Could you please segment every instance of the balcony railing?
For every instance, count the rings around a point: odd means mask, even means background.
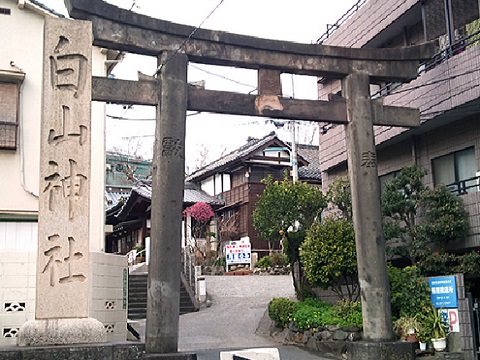
[[[469,47],[473,46],[480,43],[480,30],[478,30],[465,37],[460,39],[447,48],[443,49],[432,56],[432,58],[421,64],[418,71],[418,76],[432,69],[441,63],[461,53]],[[370,96],[373,98],[375,98],[388,95],[395,92],[399,88],[402,86],[402,83],[388,83]]]
[[[421,66],[419,70],[419,74],[420,74],[429,70],[448,59],[457,55],[464,51],[467,48],[480,42],[480,29],[471,34],[458,40],[450,46],[448,46],[435,54],[431,59],[426,62]]]
[[[464,194],[476,192],[480,190],[480,176],[476,176],[466,179],[462,180],[446,185],[446,186],[453,194],[458,195],[464,195]]]

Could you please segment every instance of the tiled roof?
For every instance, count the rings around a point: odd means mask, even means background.
[[[219,171],[226,166],[235,162],[250,154],[265,145],[269,142],[273,140],[278,139],[275,132],[271,132],[271,133],[264,137],[260,139],[249,138],[246,144],[242,146],[237,149],[205,166],[186,177],[186,181],[195,181],[201,178],[205,175],[212,171]]]
[[[65,18],[65,16],[64,15],[59,13],[53,9],[47,6],[40,1],[36,0],[29,0],[31,3],[47,11],[56,16],[61,18]]]
[[[186,180],[192,182],[206,177],[214,172],[222,171],[223,169],[237,161],[239,161],[254,152],[266,145],[270,142],[276,140],[282,143],[277,137],[274,131],[260,139],[249,138],[246,144],[215,161],[198,170],[186,177]],[[299,178],[302,180],[321,180],[321,175],[319,157],[319,150],[318,146],[312,145],[297,145],[298,155],[309,163],[307,166],[299,166]],[[286,146],[291,147],[287,142]]]
[[[197,185],[190,183],[186,183],[184,191],[184,203],[188,204],[192,204],[200,202],[204,202],[213,206],[217,205],[219,206],[223,206],[225,202],[223,200],[209,195],[200,189]]]
[[[123,205],[121,209],[116,213],[116,217],[123,220],[127,219],[131,210],[135,207],[139,206],[144,212],[150,205],[152,197],[152,184],[151,180],[140,180],[133,187],[129,198]],[[197,185],[186,183],[184,190],[184,204],[187,205],[193,204],[199,202],[204,202],[213,207],[220,207],[224,205],[224,200],[211,196],[202,191]],[[138,202],[139,198],[143,198],[145,200]]]
[[[119,188],[109,187],[105,192],[105,208],[107,211],[116,206],[117,204],[126,202],[130,195],[131,189],[130,187]]]
[[[190,183],[186,183],[184,190],[184,197],[183,202],[187,204],[191,204],[199,202],[204,202],[210,205],[215,206],[220,206],[224,205],[224,200],[209,195],[202,190],[196,185]],[[146,199],[151,200],[152,188],[151,181],[142,180],[136,183],[134,187],[132,188],[132,192],[135,192]]]
[[[299,167],[298,171],[300,180],[309,180],[307,179],[321,180],[321,174],[319,154],[319,147],[314,145],[297,145],[297,152],[310,163],[306,166]]]

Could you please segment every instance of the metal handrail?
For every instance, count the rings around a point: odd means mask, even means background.
[[[448,59],[457,55],[464,51],[468,46],[480,41],[480,30],[479,30],[457,41],[453,44],[447,48],[440,51],[436,53],[428,60],[420,64],[417,76],[419,76],[424,73],[432,69],[436,66]],[[402,83],[388,83],[370,96],[373,98],[378,97],[385,96],[390,94],[403,85]]]
[[[472,177],[455,182],[451,183],[445,186],[454,194],[457,195],[462,195],[466,194],[470,192],[476,192],[480,190],[480,176],[474,176],[476,177]],[[472,184],[466,184],[470,182],[475,182]],[[472,191],[468,191],[471,189],[476,189]]]
[[[182,248],[182,257],[181,255],[182,269],[183,273],[191,289],[195,292],[195,260],[194,255],[193,253],[193,257],[190,251],[190,247],[189,246]]]

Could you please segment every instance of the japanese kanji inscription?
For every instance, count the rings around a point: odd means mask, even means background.
[[[39,212],[39,247],[38,251],[36,319],[75,318],[88,317],[90,210],[90,156],[91,88],[91,53],[92,45],[91,25],[87,22],[66,20],[61,23],[53,23],[47,19],[45,31],[45,57],[44,68],[41,149]]]

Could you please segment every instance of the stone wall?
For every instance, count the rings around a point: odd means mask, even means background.
[[[27,321],[34,320],[35,308],[35,291],[36,253],[32,252],[0,252],[0,346],[12,346],[16,344],[16,336],[21,325]]]
[[[92,277],[91,292],[90,298],[92,302],[90,309],[90,317],[94,318],[100,321],[104,324],[107,334],[107,339],[109,342],[120,341],[125,341],[127,333],[127,325],[126,325],[128,301],[128,275],[127,260],[126,256],[122,256],[100,252],[90,253]]]
[[[33,252],[0,252],[0,347],[15,346],[17,333],[22,324],[35,318],[35,302],[36,260],[37,254]],[[99,320],[104,324],[108,341],[126,341],[127,287],[128,283],[124,281],[124,274],[127,275],[127,257],[103,253],[90,253],[92,279],[90,293],[90,316]]]
[[[302,332],[290,325],[290,327],[283,329],[275,327],[271,327],[270,335],[278,342],[285,344],[293,344],[307,347],[312,350],[320,352],[323,355],[328,355],[340,359],[347,349],[347,342],[356,341],[361,340],[362,336],[361,330],[355,326],[351,326],[342,328],[337,325],[333,325],[310,330]]]

